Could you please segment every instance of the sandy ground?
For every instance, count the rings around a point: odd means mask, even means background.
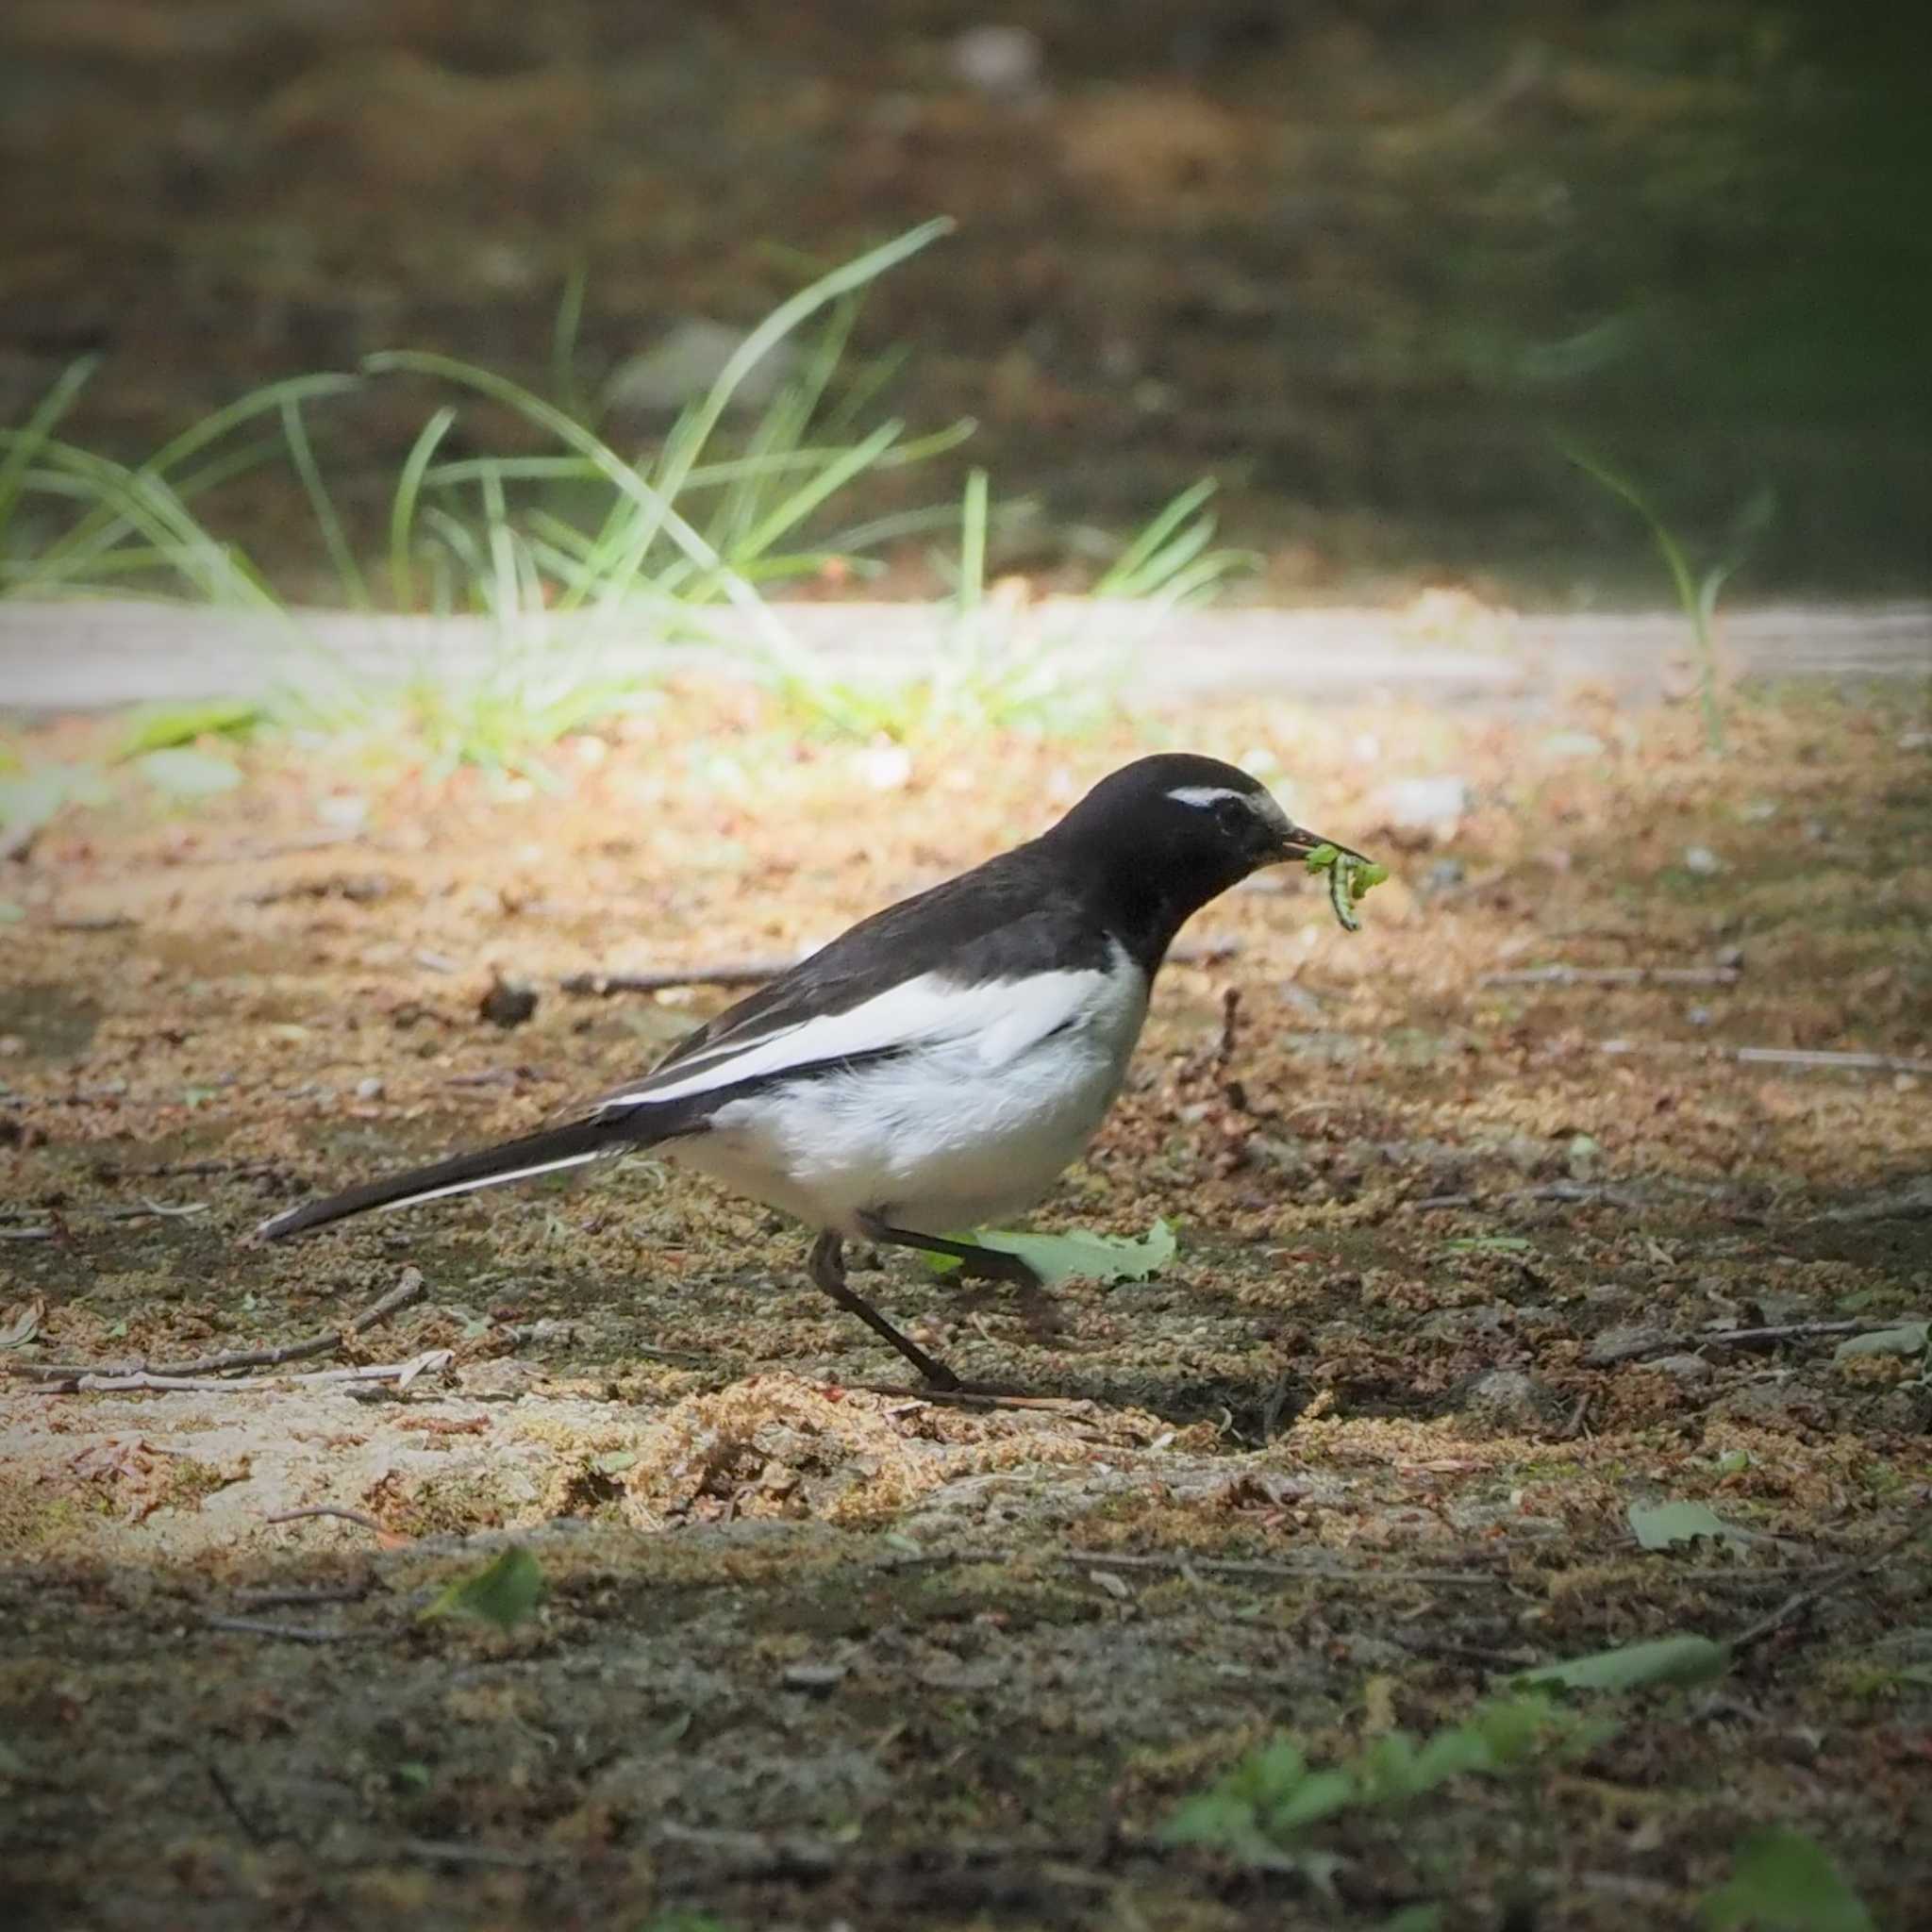
[[[252,751],[242,790],[186,809],[117,778],[106,805],[60,818],[2,873],[0,1321],[8,1344],[0,1569],[0,1893],[19,1926],[520,1925],[1208,1928],[1365,1925],[1435,1900],[1447,1926],[1686,1927],[1748,1827],[1782,1820],[1826,1844],[1887,1925],[1911,1924],[1929,1876],[1924,1542],[1840,1576],[1924,1517],[1932,1402],[1915,1361],[1835,1354],[1847,1333],[1932,1312],[1924,1183],[1932,1022],[1932,800],[1913,703],[1803,689],[1736,703],[1732,758],[1705,758],[1688,712],[1619,710],[1585,691],[1534,724],[1396,705],[1317,714],[1284,698],[1205,708],[1065,744],[919,745],[908,760],[803,741],[758,699],[688,691],[560,758],[561,790],[429,778],[384,753]],[[1265,767],[1298,813],[1395,865],[1350,939],[1306,880],[1274,878],[1209,908],[1188,937],[1226,947],[1163,975],[1129,1093],[1041,1224],[1181,1233],[1161,1278],[1030,1297],[943,1283],[895,1259],[858,1282],[970,1375],[1061,1400],[1051,1408],[939,1406],[803,1280],[799,1231],[644,1159],[584,1188],[496,1194],[258,1252],[237,1238],[309,1190],[520,1126],[638,1068],[724,995],[566,996],[561,975],[782,956],[1037,827],[1098,773],[1151,743],[1186,743]],[[1324,1762],[1396,1725],[1427,1733],[1522,1666],[1681,1631],[1730,1639],[1764,1624],[1718,1682],[1613,1700],[1616,1730],[1579,1760],[1322,1826],[1337,1891],[1157,1839],[1178,1801],[1282,1729]],[[413,1376],[81,1391],[40,1372],[61,1363],[163,1367],[323,1336],[401,1287],[403,1306],[286,1375],[420,1364]],[[537,1557],[549,1593],[513,1630],[418,1612],[510,1541]],[[1703,1501],[1746,1540],[1641,1551],[1626,1509]],[[1402,825],[1383,788],[1406,774],[1464,779],[1453,824]],[[1878,1053],[1886,1069],[1824,1073],[1724,1058],[1738,1047]],[[478,1015],[494,970],[537,990],[535,1015],[510,1031]],[[1525,982],[1553,964],[1700,974],[1642,984]],[[107,727],[75,721],[33,733],[33,757],[87,756]]]

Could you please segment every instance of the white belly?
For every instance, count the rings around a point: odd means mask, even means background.
[[[708,1133],[664,1146],[665,1154],[741,1192],[822,1228],[860,1236],[862,1212],[916,1231],[943,1234],[992,1224],[1036,1203],[1092,1138],[1116,1096],[1145,1013],[1147,982],[1123,955],[1078,1023],[1048,1035],[997,1065],[988,1066],[981,1044],[971,1039],[935,1043],[900,1058],[785,1085],[720,1107]]]

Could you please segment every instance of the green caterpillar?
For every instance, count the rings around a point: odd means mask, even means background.
[[[1355,908],[1361,896],[1390,876],[1387,868],[1324,842],[1307,855],[1306,862],[1310,873],[1327,873],[1330,904],[1341,925],[1351,933],[1360,930],[1360,923]]]

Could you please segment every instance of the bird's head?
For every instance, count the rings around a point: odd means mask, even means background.
[[[1239,768],[1210,758],[1188,754],[1162,754],[1141,758],[1108,775],[1074,806],[1050,836],[1073,842],[1130,891],[1136,881],[1151,895],[1171,903],[1178,921],[1258,869],[1306,857],[1322,845],[1337,843],[1294,824],[1264,785]]]

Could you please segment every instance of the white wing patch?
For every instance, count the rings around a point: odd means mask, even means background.
[[[1075,1019],[1111,985],[1112,974],[1100,970],[1053,972],[964,987],[933,973],[904,982],[846,1011],[789,1024],[742,1041],[722,1042],[605,1099],[599,1111],[681,1100],[795,1069],[901,1048],[943,1045],[974,1039],[981,1066],[1001,1068],[1062,1025]]]

